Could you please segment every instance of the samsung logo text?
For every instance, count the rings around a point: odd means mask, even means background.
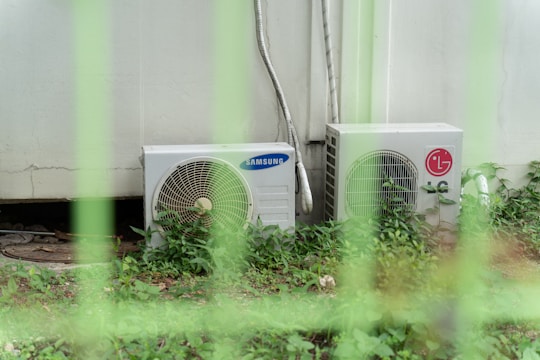
[[[272,154],[265,154],[250,158],[241,163],[240,167],[245,170],[259,170],[269,168],[280,165],[286,162],[289,158],[288,154],[277,153]]]

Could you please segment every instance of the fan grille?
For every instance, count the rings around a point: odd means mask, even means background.
[[[400,153],[386,150],[379,150],[367,154],[356,160],[351,167],[346,177],[345,194],[345,202],[346,210],[349,216],[376,216],[400,206],[406,206],[411,210],[415,210],[418,190],[417,184],[418,172],[414,163]]]
[[[178,219],[180,223],[190,223],[202,218],[206,227],[216,223],[229,228],[239,228],[245,225],[252,215],[252,197],[248,186],[242,175],[230,164],[220,159],[203,157],[190,159],[171,168],[156,188],[153,200],[153,220]],[[173,226],[159,225],[160,231],[168,231]],[[198,207],[198,211],[193,210]]]

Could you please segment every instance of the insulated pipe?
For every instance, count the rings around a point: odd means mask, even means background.
[[[258,48],[274,87],[277,97],[288,127],[288,141],[290,145],[295,146],[290,125],[291,117],[283,92],[272,63],[268,53],[267,47],[264,38],[265,37],[263,25],[261,4],[260,0],[255,0],[256,31]]]
[[[302,209],[305,214],[311,213],[313,205],[312,196],[306,171],[302,160],[302,156],[299,147],[299,143],[295,128],[285,98],[284,94],[271,61],[264,38],[265,36],[263,26],[261,0],[254,0],[254,4],[256,21],[256,29],[257,41],[259,50],[276,92],[279,103],[286,121],[288,132],[288,143],[295,148],[296,166],[300,182],[300,188],[302,203]]]
[[[329,27],[329,9],[328,0],[321,0],[324,35],[326,55],[327,67],[327,71],[330,91],[330,95],[332,118],[332,123],[340,123],[339,115],[337,95],[335,76],[334,64],[333,60],[332,47],[331,35]]]
[[[462,195],[464,191],[464,185],[470,180],[474,180],[475,184],[478,194],[480,204],[485,207],[489,207],[490,203],[488,182],[486,178],[480,170],[468,168],[464,173],[464,178],[462,186]]]

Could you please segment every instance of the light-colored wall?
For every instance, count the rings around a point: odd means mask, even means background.
[[[465,129],[464,166],[472,166],[488,160],[509,167],[508,177],[518,179],[529,160],[540,159],[540,124],[536,118],[540,105],[537,100],[540,84],[540,4],[533,0],[487,1],[485,6],[472,6],[470,1],[420,0],[330,0],[332,36],[343,122],[447,122]],[[103,195],[119,197],[142,195],[142,172],[139,157],[142,144],[286,141],[285,130],[273,88],[257,50],[252,1],[237,2],[245,11],[230,7],[231,13],[213,1],[187,0],[121,0],[106,2],[107,19],[99,19],[108,38],[107,70],[92,75],[110,94],[110,132],[102,134],[111,151],[108,172],[113,183]],[[4,200],[64,199],[78,197],[76,181],[80,165],[76,155],[77,87],[81,82],[76,56],[77,42],[72,3],[58,0],[0,0],[0,198]],[[313,0],[262,0],[269,50],[297,128],[315,199],[314,215],[300,220],[319,220],[322,215],[322,144],[307,144],[324,139],[324,125],[329,119],[326,72],[320,2]],[[227,32],[227,21],[233,21],[239,27]]]
[[[540,85],[540,70],[537,65],[540,58],[540,4],[534,0],[516,1],[473,1],[417,0],[398,1],[384,0],[375,2],[374,20],[373,73],[371,112],[373,122],[419,122],[442,121],[464,128],[464,167],[471,167],[483,162],[494,162],[506,167],[509,172],[501,174],[513,180],[516,186],[523,182],[528,162],[540,159],[540,123],[537,118],[540,108],[537,96]]]

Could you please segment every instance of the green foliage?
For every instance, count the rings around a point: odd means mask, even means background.
[[[491,164],[484,165],[484,169],[488,167],[490,175],[498,180],[499,184],[491,199],[492,204],[491,209],[491,222],[496,229],[507,231],[517,234],[523,239],[536,243],[540,240],[540,161],[534,161],[529,164],[530,171],[526,174],[528,181],[524,186],[516,189],[511,187],[508,180],[497,176],[497,172],[504,168]]]
[[[159,295],[160,291],[159,287],[148,284],[142,281],[138,278],[141,273],[141,266],[134,257],[128,255],[121,259],[116,259],[112,261],[114,279],[109,290],[116,299],[123,300],[133,299],[135,300],[146,301],[150,299],[155,298]]]
[[[40,337],[20,341],[16,341],[6,344],[0,351],[0,358],[7,360],[30,359],[53,360],[71,359],[72,351],[71,345],[62,338],[56,340],[52,339],[48,339]]]
[[[264,226],[260,223],[248,225],[246,240],[247,244],[247,261],[252,266],[261,268],[281,268],[284,272],[288,272],[290,263],[298,265],[305,263],[311,267],[321,265],[330,258],[337,256],[339,247],[341,224],[331,221],[318,225],[310,226],[298,223],[295,231],[281,229],[274,225]]]
[[[212,264],[211,249],[215,238],[206,223],[205,217],[198,217],[193,223],[187,223],[181,222],[177,213],[170,211],[159,213],[156,223],[167,229],[163,235],[166,240],[163,247],[150,250],[147,254],[149,259],[173,263],[181,272],[204,273],[210,272]]]
[[[64,285],[67,281],[69,274],[68,272],[58,273],[52,270],[46,268],[33,266],[26,266],[21,263],[16,263],[12,265],[6,265],[0,270],[0,274],[5,273],[10,275],[5,275],[6,283],[0,285],[0,303],[9,304],[15,303],[18,304],[23,304],[27,302],[31,299],[37,300],[60,299],[65,296]]]
[[[454,200],[446,198],[443,194],[447,193],[448,191],[448,187],[447,185],[439,186],[428,185],[424,185],[420,187],[426,191],[430,193],[434,193],[437,194],[437,197],[439,204],[446,205],[452,205],[457,203]]]
[[[437,258],[422,239],[414,239],[405,233],[401,233],[399,229],[392,233],[384,233],[384,241],[375,241],[373,253],[378,265],[377,279],[376,283],[379,288],[388,290],[394,293],[406,293],[410,291],[417,291],[423,288],[435,270],[437,265]]]
[[[333,339],[333,334],[326,332],[319,332],[279,331],[267,330],[269,331],[258,331],[254,333],[245,334],[242,340],[243,346],[242,350],[244,354],[242,359],[246,360],[259,359],[329,359],[335,345]]]
[[[152,336],[139,333],[137,337],[123,338],[115,337],[110,340],[111,344],[108,349],[103,355],[103,359],[196,359],[205,359],[211,356],[213,349],[212,343],[199,334],[172,334],[164,336]]]
[[[526,181],[523,186],[516,188],[512,187],[509,180],[499,175],[505,168],[493,163],[482,164],[479,169],[483,174],[493,185],[495,189],[489,196],[490,203],[488,208],[481,206],[477,197],[467,194],[463,195],[461,218],[467,221],[461,221],[461,230],[470,233],[489,233],[505,242],[518,241],[527,248],[530,255],[534,257],[540,242],[540,161],[532,161],[529,165],[529,170],[525,175]]]
[[[328,222],[313,225],[297,224],[296,229],[283,230],[276,226],[264,226],[260,221],[236,232],[217,228],[201,217],[191,224],[182,224],[170,212],[159,221],[166,229],[164,247],[157,249],[148,248],[139,254],[130,254],[110,262],[110,278],[105,280],[103,289],[96,287],[95,299],[105,299],[120,309],[135,304],[139,309],[192,306],[195,311],[204,311],[209,317],[194,326],[188,322],[175,328],[141,324],[136,312],[118,322],[119,333],[105,333],[95,345],[96,353],[102,359],[196,359],[219,358],[230,347],[235,358],[250,359],[461,359],[465,348],[482,358],[505,359],[539,359],[540,355],[538,324],[520,321],[502,323],[491,319],[470,329],[470,333],[460,333],[455,321],[460,296],[446,278],[438,283],[434,277],[444,271],[439,251],[434,246],[438,229],[430,225],[399,197],[399,189],[389,178],[385,185],[387,196],[378,215],[368,219],[351,219],[346,222]],[[540,162],[532,162],[527,184],[514,190],[508,181],[497,176],[502,168],[494,164],[483,165],[483,171],[490,180],[500,184],[491,197],[491,206],[484,210],[473,197],[464,196],[462,203],[461,231],[481,233],[487,230],[501,236],[511,235],[536,246],[539,239],[540,179]],[[0,268],[0,316],[16,309],[31,309],[34,305],[55,317],[54,309],[74,314],[77,308],[77,276],[68,272],[58,274],[50,270],[15,264]],[[233,301],[240,313],[254,298],[264,304],[278,304],[287,312],[296,299],[302,299],[304,307],[326,307],[325,329],[277,321],[262,312],[253,324],[238,331],[233,324],[215,327],[213,312],[226,308],[227,301]],[[0,349],[1,359],[83,359],[86,355],[75,337],[66,336],[69,330],[46,336],[3,338]],[[337,278],[337,289],[323,288],[318,281],[323,275],[331,275]],[[437,194],[439,206],[445,206],[444,189],[423,189]],[[149,231],[133,229],[149,239]]]
[[[540,341],[538,338],[538,324],[525,322],[496,322],[486,326],[484,338],[494,344],[496,351],[502,358],[534,359],[540,359]]]

